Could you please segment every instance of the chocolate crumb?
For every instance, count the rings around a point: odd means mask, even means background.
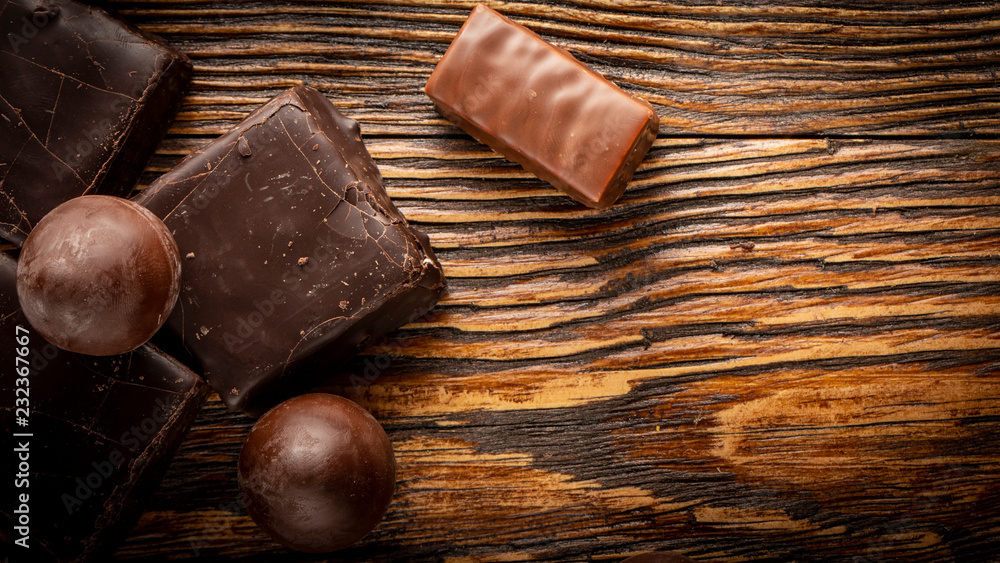
[[[240,136],[238,142],[238,149],[241,155],[245,157],[251,156],[252,152],[248,142],[245,137]]]

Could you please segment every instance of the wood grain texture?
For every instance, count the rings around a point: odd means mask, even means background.
[[[860,561],[990,562],[1000,553],[1000,165],[999,7],[993,2],[798,2],[712,4],[694,1],[492,2],[493,6],[565,47],[656,107],[665,126],[621,202],[607,210],[586,210],[474,141],[438,115],[420,89],[473,3],[441,1],[235,3],[151,0],[114,5],[128,18],[176,43],[196,60],[195,82],[179,119],[144,176],[146,184],[283,88],[302,82],[321,88],[346,115],[357,118],[396,205],[431,239],[451,284],[439,307],[348,363],[328,366],[326,389],[359,401],[386,425],[399,461],[398,493],[383,523],[359,546],[323,559],[335,561],[614,561],[651,549],[678,550],[700,561]],[[317,560],[280,549],[253,525],[242,506],[236,483],[236,459],[252,420],[228,411],[212,397],[135,530],[117,554],[123,560],[200,557],[207,560],[284,561]]]
[[[390,431],[400,462],[399,494],[386,520],[368,541],[335,560],[607,560],[651,548],[678,549],[705,561],[820,560],[988,561],[999,546],[1000,439],[1000,141],[659,140],[623,201],[606,211],[585,211],[467,139],[374,139],[368,142],[399,208],[432,238],[451,284],[441,306],[344,367],[331,366],[328,389],[356,400],[374,412]],[[274,548],[240,509],[233,467],[250,421],[212,402],[171,468],[168,478],[120,556],[131,559],[158,552],[252,558]]]
[[[805,134],[1000,134],[1000,6],[991,1],[805,2],[786,0],[774,3],[719,4],[688,0],[670,2],[581,0],[572,2],[491,2],[492,6],[565,48],[631,92],[651,102],[659,114],[662,134],[790,135]],[[222,134],[236,118],[290,85],[306,82],[343,103],[369,134],[450,135],[455,129],[435,112],[421,88],[475,2],[398,0],[383,2],[222,2],[210,0],[151,1],[116,5],[124,16],[171,41],[194,59],[197,79],[174,131],[183,134]]]

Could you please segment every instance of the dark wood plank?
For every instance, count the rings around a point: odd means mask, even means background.
[[[633,1],[491,2],[493,6],[552,40],[656,107],[663,124],[661,136],[620,204],[603,211],[584,210],[478,144],[438,115],[422,92],[423,83],[474,3],[406,0],[371,2],[246,2],[145,0],[112,4],[127,18],[176,44],[196,61],[195,81],[176,124],[144,176],[144,185],[282,89],[305,82],[321,89],[348,115],[358,119],[392,197],[410,220],[431,236],[451,285],[439,308],[344,366],[330,366],[327,389],[357,400],[378,415],[392,437],[400,465],[399,491],[386,519],[362,545],[334,556],[333,561],[614,561],[648,549],[676,549],[704,561],[991,561],[1000,550],[1000,144],[987,138],[1000,134],[1000,7],[995,2],[920,0],[895,2],[798,0],[735,3]],[[235,462],[252,420],[230,412],[212,398],[118,559],[139,561],[198,556],[209,560],[292,561],[316,559],[278,549],[247,517],[236,488]]]
[[[745,3],[706,3],[696,0],[619,2],[591,0],[570,2],[491,2],[495,7],[567,49],[627,89],[650,101],[660,114],[663,134],[847,135],[1000,134],[1000,7],[995,2],[907,0],[888,4],[871,1],[830,2],[789,0]],[[475,3],[403,0],[375,2],[223,2],[214,0],[148,1],[114,5],[128,18],[177,45],[196,61],[196,80],[174,132],[181,135],[218,135],[231,127],[240,116],[284,88],[303,82],[321,89],[359,120],[369,135],[453,135],[459,131],[435,112],[421,90],[433,67]]]
[[[1000,140],[659,139],[621,203],[603,212],[581,208],[469,139],[456,137],[378,137],[368,140],[392,196],[406,215],[432,238],[451,286],[438,308],[345,366],[330,366],[326,389],[348,396],[370,409],[390,431],[400,464],[398,493],[385,521],[360,546],[332,556],[333,561],[614,561],[648,549],[674,549],[704,561],[990,561],[1000,550],[1000,236]],[[167,477],[118,557],[127,560],[194,556],[262,561],[299,561],[304,557],[275,547],[244,513],[237,490],[235,464],[251,419],[229,413],[213,397],[171,467]],[[165,142],[151,175],[205,141],[185,136]]]

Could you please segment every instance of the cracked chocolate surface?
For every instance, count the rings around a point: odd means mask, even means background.
[[[187,158],[134,199],[161,217],[174,236],[184,260],[180,300],[167,324],[229,407],[257,414],[276,403],[289,389],[303,389],[311,378],[304,368],[315,361],[346,362],[359,349],[433,308],[444,288],[444,278],[426,236],[411,228],[383,190],[381,176],[363,143],[357,123],[343,116],[322,94],[310,88],[297,87],[274,98],[245,119],[238,127]]]
[[[106,14],[103,10],[68,0],[0,0],[0,151],[0,236],[20,245],[37,221],[60,203],[83,194],[128,195],[169,124],[191,75],[191,65],[185,56],[162,41]]]
[[[154,489],[206,396],[206,388],[196,374],[148,344],[121,356],[94,357],[65,352],[48,343],[28,325],[18,305],[15,287],[16,261],[0,253],[0,330],[8,344],[0,347],[0,360],[7,366],[0,381],[0,392],[13,399],[0,407],[0,429],[11,441],[29,444],[30,486],[16,491],[29,494],[31,528],[28,557],[32,561],[65,560],[106,560],[140,515],[143,502]],[[17,324],[29,328],[30,392],[29,426],[16,426],[16,418],[25,414],[15,410],[15,340]],[[13,497],[0,504],[1,537],[10,533],[17,519]],[[31,432],[31,437],[12,437],[17,432]]]

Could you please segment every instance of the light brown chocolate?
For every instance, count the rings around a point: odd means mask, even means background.
[[[548,43],[533,32],[481,4],[475,8],[428,80],[425,90],[440,112],[474,137],[588,207],[605,208],[617,201],[657,135],[659,119],[649,103],[631,96],[563,50]]]

